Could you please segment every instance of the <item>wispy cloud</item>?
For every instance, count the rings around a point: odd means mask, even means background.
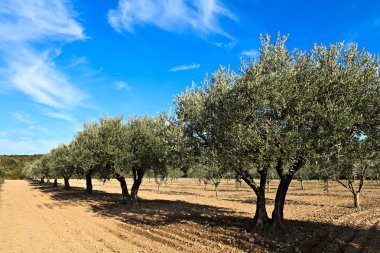
[[[259,51],[255,49],[250,49],[252,50],[247,50],[242,52],[241,54],[248,57],[253,58],[255,58],[259,56],[260,54],[260,52]]]
[[[0,70],[0,77],[5,80],[15,88],[30,96],[33,101],[53,107],[60,108],[72,106],[78,104],[84,99],[85,95],[72,84],[67,76],[54,64],[54,60],[60,53],[60,47],[64,44],[72,41],[85,39],[85,37],[82,26],[74,20],[74,14],[65,0],[46,0],[34,1],[12,0],[5,0],[0,3],[0,52],[0,56],[4,63]],[[56,45],[56,48],[52,48],[51,45]]]
[[[35,122],[31,119],[30,115],[22,113],[16,112],[18,113],[13,113],[13,118],[21,122],[28,124],[35,124]]]
[[[87,58],[85,57],[73,57],[71,61],[71,62],[68,67],[71,68],[73,68],[79,65],[87,64],[88,62]]]
[[[215,46],[225,48],[231,49],[235,47],[237,43],[237,41],[235,40],[231,40],[233,41],[225,42],[218,42],[214,43]]]
[[[131,89],[127,82],[123,81],[116,81],[113,85],[116,90],[129,90]]]
[[[196,69],[200,68],[200,64],[193,64],[189,65],[183,65],[174,67],[169,70],[170,72],[174,72],[187,70]]]
[[[165,0],[119,0],[117,9],[109,11],[108,16],[109,23],[116,31],[120,32],[125,31],[130,32],[134,32],[134,27],[138,25],[152,25],[164,30],[172,32],[177,32],[190,29],[201,35],[218,34],[228,38],[232,38],[229,34],[222,29],[219,23],[220,18],[224,17],[233,20],[237,21],[236,16],[223,5],[220,0],[196,0],[192,1],[184,0],[175,0],[171,1]]]
[[[44,114],[48,115],[47,116],[58,119],[64,120],[70,122],[74,122],[75,120],[72,115],[64,113],[52,112],[48,112]]]

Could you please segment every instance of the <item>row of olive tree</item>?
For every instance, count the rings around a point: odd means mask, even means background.
[[[350,190],[354,178],[350,178],[354,169],[368,171],[379,158],[380,90],[379,61],[373,55],[352,45],[347,49],[340,43],[328,47],[315,45],[309,52],[297,50],[290,52],[285,47],[286,37],[279,37],[275,43],[271,45],[269,36],[263,37],[260,58],[253,59],[247,64],[242,64],[242,74],[238,75],[228,69],[222,68],[208,79],[199,87],[191,87],[177,97],[175,101],[178,119],[188,137],[192,139],[195,147],[201,153],[214,153],[223,169],[235,172],[249,185],[257,197],[256,211],[253,221],[253,229],[267,228],[274,231],[282,231],[287,230],[284,220],[284,204],[289,185],[297,173],[317,162],[319,167],[331,166],[331,175],[336,174],[338,179],[347,179]],[[269,218],[266,207],[265,186],[269,170],[275,170],[280,181],[276,194],[272,216]],[[254,174],[259,174],[259,183],[254,181]],[[358,191],[363,187],[361,182]]]
[[[177,128],[169,120],[166,114],[162,114],[157,117],[134,117],[124,123],[122,117],[109,117],[101,118],[99,122],[85,123],[82,130],[76,134],[74,140],[67,145],[62,144],[29,166],[26,172],[30,177],[38,177],[42,182],[44,178],[54,178],[56,183],[56,178],[63,178],[66,190],[70,188],[69,179],[73,177],[82,177],[86,178],[86,192],[91,193],[93,188],[92,183],[92,178],[106,179],[115,178],[120,182],[124,202],[128,199],[137,200],[138,191],[143,178],[147,171],[152,171],[156,175],[166,175],[168,167],[175,164],[174,160],[169,163],[168,158],[169,153],[173,153],[175,149],[170,145],[166,144],[170,141],[173,142],[173,129]],[[127,176],[132,176],[133,180],[133,184],[129,192],[125,178]]]

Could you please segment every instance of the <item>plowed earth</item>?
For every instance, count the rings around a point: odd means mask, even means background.
[[[121,197],[118,183],[112,180],[105,183],[93,180],[95,192],[91,195],[84,193],[85,180],[70,180],[73,190],[63,190],[61,183],[58,188],[53,188],[51,184],[41,184],[24,181],[7,181],[0,186],[0,252],[185,252],[376,252],[380,252],[380,186],[373,182],[366,182],[361,196],[362,210],[358,211],[352,208],[353,200],[351,193],[336,183],[332,183],[328,193],[324,193],[322,185],[315,181],[305,182],[305,189],[301,191],[299,182],[293,181],[288,193],[285,214],[290,231],[287,235],[280,237],[250,233],[249,227],[254,210],[255,197],[252,191],[245,186],[236,188],[234,183],[223,181],[219,187],[218,197],[216,197],[212,185],[208,185],[206,190],[193,179],[181,179],[160,187],[159,192],[154,180],[145,179],[139,192],[140,199],[139,203],[120,204]],[[268,196],[268,214],[272,211],[276,182],[271,182],[272,189]],[[129,188],[132,182],[128,180]]]

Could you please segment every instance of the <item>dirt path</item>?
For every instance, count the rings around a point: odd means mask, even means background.
[[[7,181],[2,187],[0,203],[0,252],[142,252],[146,251],[169,252],[173,251],[172,247],[166,247],[165,245],[151,241],[142,241],[133,234],[129,234],[118,229],[117,221],[103,218],[94,215],[81,205],[74,206],[70,205],[61,205],[56,201],[51,200],[48,195],[42,193],[36,189],[32,189],[26,181]]]
[[[147,226],[143,224],[127,224],[117,219],[104,215],[98,215],[92,211],[93,206],[86,201],[79,203],[69,200],[69,203],[52,199],[52,193],[48,194],[41,192],[41,188],[35,188],[25,181],[6,181],[2,186],[0,201],[0,252],[105,252],[206,252],[223,250],[217,242],[207,239],[206,235],[200,239],[198,235],[193,237],[192,233],[206,233],[195,226],[190,233],[186,233],[191,226],[187,225],[182,230],[179,225],[168,226],[164,228]],[[225,245],[223,249],[227,252],[240,252],[240,250]],[[101,205],[100,201],[96,202],[95,206]],[[118,211],[121,205],[116,204]],[[57,192],[62,191],[57,188]]]
[[[349,192],[337,185],[332,185],[330,193],[326,194],[317,182],[309,182],[305,190],[300,190],[298,184],[292,184],[288,194],[285,214],[292,232],[289,236],[278,238],[257,234],[252,234],[248,230],[254,208],[254,197],[251,190],[244,186],[236,190],[234,184],[221,183],[219,196],[217,198],[211,188],[206,190],[191,179],[182,179],[159,189],[159,193],[153,180],[145,180],[139,192],[141,198],[138,204],[120,205],[120,190],[118,182],[112,180],[104,185],[97,180],[93,181],[95,193],[90,195],[84,193],[85,180],[71,180],[72,190],[63,190],[61,184],[57,189],[50,184],[31,183],[26,181],[7,181],[0,186],[0,253],[27,252],[158,252],[237,252],[367,252],[378,253],[380,246],[380,204],[378,198],[380,191],[378,186],[367,183],[363,198],[363,210],[359,211],[352,208],[352,197]],[[268,212],[272,208],[274,196],[274,190],[268,196]]]

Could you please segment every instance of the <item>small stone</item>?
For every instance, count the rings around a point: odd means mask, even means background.
[[[249,241],[250,242],[254,242],[256,240],[254,238],[250,238]]]

